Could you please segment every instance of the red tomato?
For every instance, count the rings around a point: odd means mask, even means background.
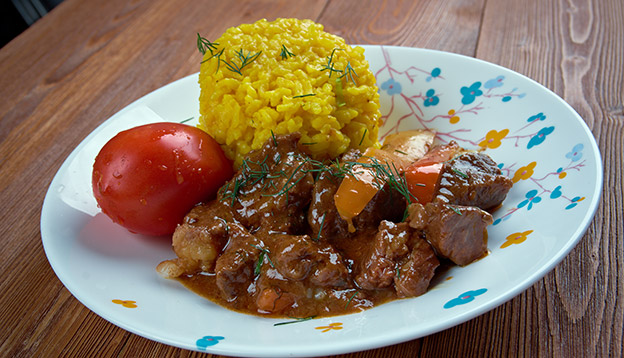
[[[136,127],[119,133],[104,145],[95,160],[92,178],[92,185],[95,196],[101,210],[114,221],[132,232],[150,235],[162,235],[171,234],[191,208],[199,202],[214,198],[218,188],[233,175],[232,163],[227,159],[217,142],[209,135],[196,127],[175,123],[157,123]]]

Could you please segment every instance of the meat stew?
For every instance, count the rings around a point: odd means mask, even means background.
[[[173,235],[173,248],[178,257],[158,264],[157,270],[163,277],[176,279],[191,290],[227,308],[241,312],[272,317],[321,317],[360,311],[394,299],[414,297],[425,293],[439,270],[446,265],[466,265],[487,255],[487,225],[492,224],[492,217],[486,210],[499,206],[512,186],[511,180],[503,176],[493,160],[483,153],[458,151],[455,157],[443,163],[434,198],[430,203],[418,203],[401,189],[401,175],[397,172],[397,182],[377,182],[378,190],[357,216],[345,220],[336,209],[334,197],[343,180],[358,170],[363,154],[354,149],[332,163],[321,163],[308,158],[298,146],[299,134],[273,137],[260,149],[250,153],[234,177],[221,188],[216,199],[193,208]],[[392,174],[392,167],[387,164],[385,175]]]

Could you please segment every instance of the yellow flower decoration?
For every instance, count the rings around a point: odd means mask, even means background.
[[[487,133],[485,139],[479,143],[479,146],[486,148],[494,149],[498,147],[502,144],[501,140],[509,133],[509,129],[504,129],[500,131],[491,130]]]
[[[507,235],[506,241],[502,244],[500,248],[502,249],[510,246],[513,244],[519,244],[523,242],[527,239],[528,235],[532,233],[534,231],[532,230],[526,230],[528,231],[514,233],[508,236]]]
[[[113,299],[112,301],[113,303],[122,305],[123,307],[130,308],[137,308],[136,301],[128,300]]]
[[[521,180],[525,180],[530,178],[534,173],[534,169],[536,165],[536,162],[532,162],[526,166],[520,168],[515,172],[513,177],[512,179],[513,183],[516,183]]]
[[[454,115],[456,110],[452,109],[447,112],[449,116],[452,116],[449,118],[449,122],[452,124],[458,123],[461,117]]]
[[[327,326],[323,326],[315,327],[315,329],[323,330],[322,331],[323,333],[332,330],[339,330],[343,329],[342,324],[341,322],[334,322],[336,323],[332,323]]]
[[[565,178],[567,175],[568,174],[564,171],[563,171],[559,173],[558,176],[561,179]]]

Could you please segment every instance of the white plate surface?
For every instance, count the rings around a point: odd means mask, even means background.
[[[454,268],[444,273],[437,285],[420,297],[396,301],[360,313],[275,326],[280,321],[231,312],[193,294],[174,281],[161,279],[154,270],[158,262],[175,257],[168,242],[131,234],[114,224],[99,211],[91,191],[90,180],[93,159],[104,143],[121,130],[149,122],[167,121],[178,122],[191,117],[198,119],[198,91],[197,74],[181,79],[141,98],[110,118],[88,136],[68,157],[51,183],[42,209],[41,230],[45,252],[56,274],[72,294],[91,310],[116,325],[147,338],[186,349],[235,356],[316,356],[358,351],[397,343],[428,335],[469,320],[516,296],[551,270],[576,244],[588,227],[599,202],[602,184],[602,168],[599,150],[591,133],[580,116],[560,98],[536,82],[502,67],[464,56],[422,49],[392,47],[364,46],[372,69],[377,78],[385,124],[380,133],[424,127],[437,129],[441,141],[455,140],[468,149],[483,147],[499,163],[502,170],[516,182],[501,208],[494,213],[495,223],[489,229],[489,256],[464,268]]]

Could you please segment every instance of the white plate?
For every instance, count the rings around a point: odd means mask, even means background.
[[[534,81],[502,67],[464,56],[414,48],[363,46],[380,87],[382,110],[386,123],[381,133],[424,126],[437,129],[441,140],[454,139],[467,148],[489,145],[486,152],[499,162],[504,173],[518,179],[503,205],[495,214],[495,223],[489,229],[489,256],[466,267],[450,269],[429,292],[416,298],[395,301],[361,313],[275,326],[280,321],[231,312],[193,294],[176,282],[162,279],[154,272],[157,263],[174,256],[168,242],[130,234],[99,212],[91,192],[90,179],[93,159],[103,144],[119,131],[143,123],[161,121],[179,122],[190,117],[198,118],[198,95],[197,74],[187,77],[166,86],[136,101],[109,119],[94,131],[71,153],[51,183],[42,209],[41,232],[46,254],[56,274],[73,295],[91,310],[116,325],[147,338],[182,348],[234,356],[312,356],[344,353],[389,345],[425,336],[469,320],[516,296],[551,270],[576,244],[590,223],[598,204],[602,185],[602,169],[599,151],[591,133],[580,116],[560,98]]]

